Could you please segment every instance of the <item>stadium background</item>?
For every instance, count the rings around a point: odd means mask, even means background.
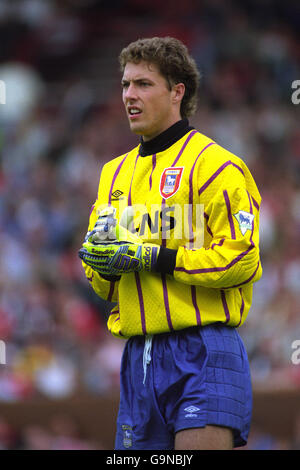
[[[0,0],[0,79],[6,83],[6,105],[0,105],[1,152],[0,178],[0,339],[6,342],[6,365],[0,365],[0,449],[112,449],[119,384],[119,364],[124,343],[106,332],[105,319],[109,306],[94,295],[84,277],[77,254],[86,231],[90,206],[94,202],[101,168],[104,163],[136,144],[136,137],[131,135],[121,103],[120,80],[117,57],[121,48],[139,37],[174,35],[187,44],[203,75],[199,96],[199,111],[190,121],[193,125],[245,160],[257,181],[263,200],[261,219],[261,245],[264,276],[255,287],[254,303],[245,325],[240,330],[249,353],[254,387],[254,407],[253,424],[248,449],[300,449],[300,366],[292,362],[292,343],[300,338],[300,152],[299,105],[292,104],[292,82],[300,78],[300,53],[299,46],[300,14],[298,1],[258,0],[153,1],[127,0],[98,1],[94,0]]]

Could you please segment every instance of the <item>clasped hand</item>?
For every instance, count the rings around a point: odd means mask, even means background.
[[[87,233],[82,247],[79,251],[79,257],[88,265],[93,269],[103,275],[121,275],[125,273],[135,272],[144,270],[149,272],[155,269],[160,247],[150,243],[143,243],[141,239],[120,225],[115,217],[115,209],[111,207],[102,210],[93,230]]]

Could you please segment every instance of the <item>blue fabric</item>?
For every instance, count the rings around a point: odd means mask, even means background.
[[[203,427],[208,424],[230,427],[234,432],[234,446],[238,447],[246,444],[250,426],[252,407],[252,393],[248,359],[243,343],[236,329],[220,324],[209,325],[209,326],[192,328],[168,334],[155,335],[152,342],[151,361],[147,368],[146,380],[144,385],[143,355],[145,338],[140,336],[129,339],[125,347],[122,359],[120,401],[115,449],[174,449],[175,432],[183,429]]]

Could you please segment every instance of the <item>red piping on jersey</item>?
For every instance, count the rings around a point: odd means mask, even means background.
[[[128,198],[128,206],[132,206],[132,196],[131,198],[132,184],[134,175],[136,168],[137,161],[140,155],[138,154],[140,153],[138,153],[136,158],[134,168],[131,179],[129,191]]]
[[[235,167],[244,175],[244,173],[242,169],[240,167],[229,160],[223,164],[209,179],[205,182],[203,186],[199,189],[198,194],[199,196],[204,190],[208,189],[207,188],[216,178],[227,166],[232,165]]]
[[[247,191],[250,207],[250,213],[253,214],[253,208],[252,204],[251,197],[248,191]],[[251,244],[253,244],[254,247],[253,237],[254,229],[254,222],[253,220],[252,229],[252,230],[250,238]]]
[[[90,212],[89,217],[93,211],[93,210],[95,206],[95,205],[94,203],[91,207],[91,208]]]
[[[229,225],[230,225],[231,234],[231,238],[235,241],[236,237],[234,225],[233,219],[232,217],[231,206],[227,190],[224,190],[223,193],[227,209]]]
[[[109,317],[112,315],[120,313],[119,312],[119,310],[114,311],[110,312]],[[120,316],[119,316],[114,320],[113,324],[114,326],[114,323],[120,319]],[[109,328],[109,332],[111,332],[111,329],[113,328]]]
[[[145,313],[143,296],[142,291],[140,277],[138,273],[139,272],[135,272],[135,277],[138,294],[140,309],[141,317],[141,321],[143,333],[145,335],[147,334],[146,327]]]
[[[192,131],[191,131],[185,141],[180,151],[171,166],[174,167],[178,161],[187,145],[190,140],[198,131],[196,130]],[[164,238],[162,238],[162,246],[165,247],[166,247],[166,239]],[[162,198],[162,210],[164,209],[165,205],[165,200],[166,199]],[[162,235],[163,233],[163,220],[162,222]]]
[[[259,205],[257,201],[255,200],[253,196],[251,196],[252,202],[253,200],[253,205],[255,206],[258,211],[259,209]]]
[[[237,327],[239,327],[241,323],[244,310],[244,306],[245,306],[242,290],[240,287],[239,290],[241,296],[242,302],[240,312],[240,320],[238,324],[237,323]]]
[[[206,220],[207,221],[206,226],[207,231],[212,238],[213,238],[213,234],[209,226],[208,225],[209,216],[208,214],[204,212],[204,217]]]
[[[114,183],[118,174],[119,174],[120,170],[128,155],[128,152],[126,155],[120,163],[113,177],[109,194],[109,204],[111,204],[111,197],[113,189]]]
[[[152,157],[152,169],[149,179],[149,190],[153,189],[152,188],[152,175],[156,166],[156,154],[153,154]]]
[[[219,243],[213,243],[210,248],[210,249],[214,249],[215,246],[222,246],[225,240],[225,238],[224,238],[222,239],[221,239]]]
[[[257,265],[252,275],[246,280],[239,284],[231,286],[226,288],[226,286],[224,289],[230,288],[234,288],[239,287],[250,282],[255,276],[257,272],[260,265],[260,261],[258,261]]]
[[[190,172],[189,179],[189,207],[192,207],[193,201],[193,177],[195,166],[197,162],[198,159],[207,148],[215,144],[215,142],[211,142],[205,146],[201,151],[195,160],[195,161]],[[189,234],[189,240],[193,240],[193,234],[192,217],[190,219],[190,214],[191,216],[193,215],[189,212],[188,216]]]
[[[193,284],[191,287],[191,292],[193,305],[195,309],[196,315],[197,325],[200,326],[201,326],[202,322],[201,321],[201,317],[199,308],[197,304],[196,289],[196,288]]]
[[[120,310],[113,310],[115,311],[111,311],[108,316],[110,317],[112,315],[121,313],[118,311]]]
[[[120,320],[120,315],[114,320],[113,324]],[[114,311],[114,313],[115,313],[115,312]]]
[[[177,162],[179,158],[180,158],[186,146],[190,140],[198,131],[197,130],[193,130],[188,136],[183,145],[172,166],[174,166]]]
[[[164,228],[164,218],[162,218],[161,226],[162,236],[162,246],[165,247],[166,247],[166,238],[163,238],[165,233]],[[165,206],[166,204],[165,200],[163,197],[161,205],[162,209],[162,213],[164,213]]]
[[[114,291],[115,283],[116,282],[112,281],[110,283],[110,288],[108,296],[107,301],[111,302],[112,300],[113,293]]]
[[[221,297],[224,310],[226,318],[226,323],[228,323],[230,319],[230,313],[228,307],[228,305],[226,299],[226,295],[224,291],[225,290],[221,290]]]
[[[171,319],[169,304],[168,293],[167,286],[166,275],[162,274],[161,276],[163,285],[163,292],[165,308],[167,320],[170,331],[174,331],[174,330]]]
[[[254,245],[251,245],[247,250],[243,252],[239,255],[227,265],[223,267],[207,268],[200,269],[188,270],[182,267],[176,267],[175,270],[177,271],[184,272],[188,274],[198,274],[214,272],[220,272],[225,271],[230,268],[235,264],[238,262],[251,251],[254,247]]]

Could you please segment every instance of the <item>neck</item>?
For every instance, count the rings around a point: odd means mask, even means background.
[[[188,119],[179,120],[157,136],[149,140],[145,140],[142,136],[139,150],[139,154],[143,157],[164,151],[173,144],[180,139],[188,132],[194,128],[189,125]]]

